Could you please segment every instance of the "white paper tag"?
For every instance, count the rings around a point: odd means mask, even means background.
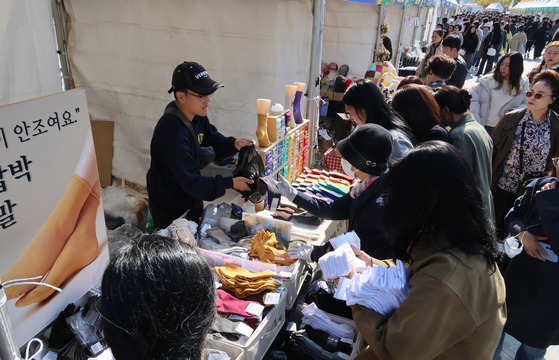
[[[212,353],[208,355],[208,360],[230,360],[230,357],[225,354],[220,354]]]
[[[261,315],[264,309],[264,306],[256,303],[250,303],[245,310],[247,313],[259,316]]]
[[[281,294],[279,293],[271,292],[267,294],[264,300],[264,304],[269,305],[275,305],[279,303],[280,297]]]
[[[58,354],[52,351],[48,351],[48,353],[41,359],[44,360],[56,360],[58,356]]]
[[[234,314],[230,314],[228,317],[229,320],[236,321],[244,321],[245,319],[245,317],[238,315]]]
[[[287,279],[291,279],[292,275],[292,272],[285,271],[281,270],[283,271],[279,271],[278,273],[282,278]]]
[[[354,343],[351,339],[347,338],[340,338],[340,341],[353,345]]]
[[[351,357],[350,356],[346,354],[341,352],[338,352],[334,354],[338,355],[337,356],[345,360],[347,360]]]
[[[103,350],[103,346],[98,342],[94,344],[90,347],[92,353],[94,354],[98,354],[99,353]]]
[[[249,337],[252,335],[253,331],[253,329],[247,324],[243,322],[239,322],[237,327],[236,330],[238,332],[243,335],[247,337]]]

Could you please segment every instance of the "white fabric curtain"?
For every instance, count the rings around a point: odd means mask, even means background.
[[[103,0],[64,0],[65,5],[72,19],[72,25],[69,35],[69,50],[71,70],[77,87],[85,87],[91,120],[115,120],[113,175],[144,185],[150,159],[149,149],[152,132],[167,103],[174,97],[166,92],[171,86],[172,72],[176,65],[186,60],[199,62],[206,68],[212,78],[226,85],[217,91],[210,104],[209,120],[225,135],[256,138],[256,98],[269,98],[274,103],[284,103],[286,85],[296,81],[307,82],[309,69],[312,31],[312,0],[169,0],[157,1],[145,0],[125,1]]]
[[[62,84],[55,43],[55,37],[50,0],[1,0],[0,5],[0,47],[3,53],[0,59],[0,71],[3,75],[0,87],[0,106],[62,91]]]

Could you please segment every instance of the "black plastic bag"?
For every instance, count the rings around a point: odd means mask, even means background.
[[[265,176],[265,169],[260,155],[254,145],[241,148],[239,155],[237,166],[233,172],[233,177],[239,177],[239,176],[254,180],[254,184],[248,184],[250,191],[238,191],[247,199],[254,203],[260,203],[264,198],[265,192],[261,193],[257,187],[258,180],[261,176]]]

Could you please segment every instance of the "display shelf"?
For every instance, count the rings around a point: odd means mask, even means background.
[[[298,176],[306,165],[310,146],[309,137],[309,120],[307,119],[300,123],[296,127],[285,132],[285,134],[277,139],[267,147],[256,147],[259,153],[265,167],[266,175],[270,175],[276,178],[279,173],[290,182]]]

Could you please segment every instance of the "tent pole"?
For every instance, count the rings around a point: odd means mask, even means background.
[[[313,23],[312,40],[310,64],[307,92],[307,118],[310,119],[309,137],[310,147],[309,155],[307,158],[307,166],[318,164],[319,160],[318,147],[318,132],[320,97],[317,89],[319,85],[319,77],[321,69],[321,59],[322,53],[323,33],[325,6],[325,0],[314,0],[313,9]]]
[[[382,3],[379,14],[379,18],[377,26],[377,34],[375,46],[373,56],[371,63],[373,63],[377,62],[377,54],[379,49],[382,42],[382,37],[380,29],[383,24],[384,24],[386,17],[387,7],[387,3],[383,4]]]
[[[402,37],[404,29],[404,25],[406,21],[407,12],[408,6],[404,4],[403,8],[403,12],[402,17],[400,24],[400,28],[398,38],[396,53],[395,62],[395,67],[397,74],[399,70],[402,44]]]
[[[67,50],[67,39],[64,4],[62,4],[62,0],[51,0],[51,5],[53,18],[55,26],[56,38],[58,50],[57,50],[60,60],[64,90],[70,90],[71,88],[69,72],[69,62]]]

